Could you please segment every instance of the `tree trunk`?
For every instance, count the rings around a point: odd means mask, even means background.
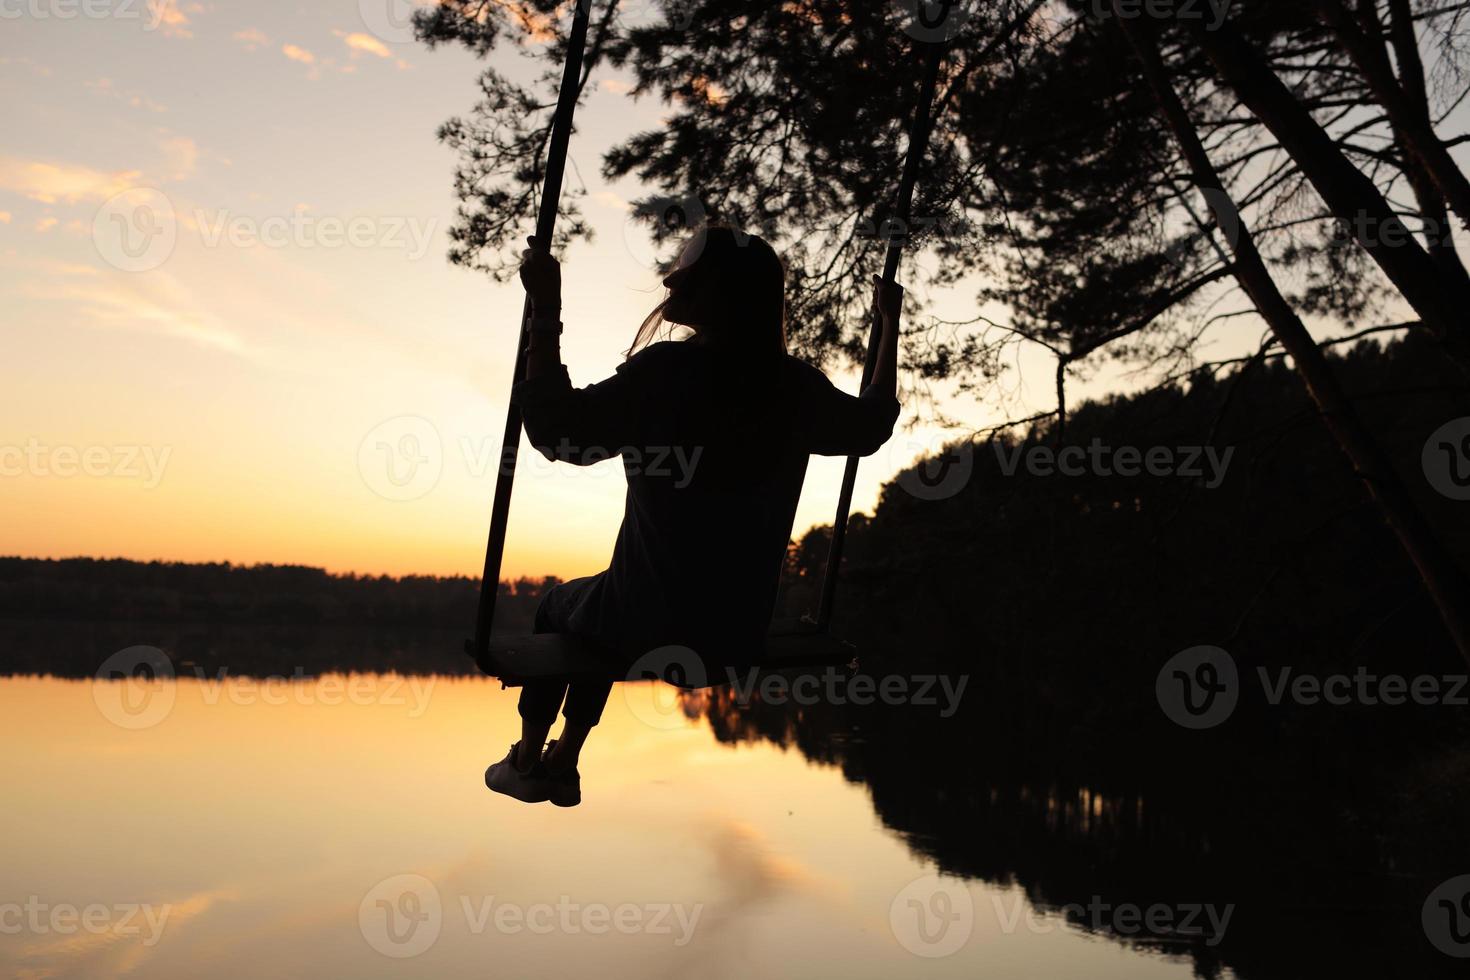
[[[1263,58],[1228,24],[1214,31],[1186,22],[1206,55],[1244,104],[1272,132],[1303,172],[1336,217],[1347,225],[1465,374],[1470,375],[1470,330],[1466,323],[1470,308],[1470,288],[1441,275],[1435,262],[1409,233],[1376,186],[1345,157],[1337,145],[1267,65]]]
[[[1445,275],[1462,279],[1470,278],[1453,240],[1446,201],[1421,162],[1412,154],[1402,134],[1396,134],[1405,162],[1405,173],[1415,194],[1426,226],[1428,252]],[[1430,105],[1410,0],[1389,0],[1391,23],[1391,42],[1398,64],[1399,82],[1418,117],[1431,124]],[[1375,0],[1363,0],[1365,24],[1381,34],[1382,26],[1377,17]]]
[[[1218,224],[1237,229],[1230,241],[1236,278],[1294,362],[1299,375],[1320,416],[1417,571],[1461,656],[1470,664],[1470,618],[1467,614],[1467,590],[1463,573],[1435,535],[1339,385],[1321,349],[1279,289],[1203,145],[1185,107],[1172,86],[1153,37],[1137,21],[1115,17],[1142,65],[1144,75],[1191,169],[1193,182],[1207,199]]]
[[[1400,136],[1412,156],[1416,157],[1454,210],[1466,221],[1470,223],[1470,183],[1436,133],[1428,116],[1418,111],[1394,76],[1382,53],[1378,40],[1368,37],[1355,22],[1340,0],[1313,0],[1319,16],[1336,35],[1347,53],[1364,77],[1378,102],[1384,109],[1396,134]]]

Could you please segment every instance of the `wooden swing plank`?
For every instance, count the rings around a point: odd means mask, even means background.
[[[628,679],[629,663],[628,658],[584,638],[571,634],[540,634],[490,637],[488,657],[478,664],[485,673],[501,680],[506,686],[518,686],[530,680],[608,680],[619,681]],[[852,644],[809,626],[780,623],[767,638],[761,658],[733,667],[739,675],[751,668],[767,671],[846,665],[855,659],[857,650]],[[729,679],[722,665],[713,668],[708,680],[721,684]]]

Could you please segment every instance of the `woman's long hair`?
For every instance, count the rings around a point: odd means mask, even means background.
[[[762,238],[722,225],[710,225],[700,228],[685,245],[680,266],[673,274],[681,279],[642,322],[626,355],[631,356],[657,339],[670,337],[674,325],[664,315],[676,291],[699,297],[703,312],[698,323],[689,324],[700,341],[739,355],[775,356],[787,353],[785,325],[784,266],[773,248]]]

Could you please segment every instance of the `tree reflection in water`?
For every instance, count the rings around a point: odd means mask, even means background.
[[[1017,716],[1015,705],[985,694],[963,700],[948,720],[934,706],[763,703],[728,686],[680,695],[689,717],[704,717],[721,743],[764,741],[799,750],[811,764],[837,767],[849,781],[865,785],[884,825],[947,873],[1020,888],[1033,908],[1121,942],[1159,946],[1191,957],[1199,977],[1217,977],[1225,967],[1250,980],[1256,978],[1449,976],[1458,964],[1428,945],[1419,920],[1424,897],[1439,882],[1470,867],[1463,851],[1447,853],[1440,838],[1419,839],[1397,809],[1404,801],[1397,783],[1366,770],[1351,778],[1323,763],[1312,745],[1272,754],[1253,744],[1232,752],[1226,738],[1184,739],[1180,730],[1094,737],[1079,747],[1072,732],[1052,733]],[[1232,908],[1228,926],[1214,944],[1201,937],[1140,930],[1106,911],[1123,905]],[[1003,922],[1016,910],[997,908]]]

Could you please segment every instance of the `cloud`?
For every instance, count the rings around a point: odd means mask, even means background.
[[[631,204],[619,195],[610,191],[603,190],[592,193],[591,197],[594,201],[607,207],[624,212],[630,212],[634,208]]]
[[[134,108],[145,108],[153,112],[162,113],[167,111],[167,106],[142,96],[133,95],[126,98],[130,106]]]
[[[271,43],[269,38],[262,30],[252,27],[233,33],[232,38],[242,44],[247,51],[254,51]]]
[[[171,180],[185,180],[195,172],[200,150],[192,139],[182,136],[174,136],[161,141],[160,148],[164,151],[165,165]]]
[[[58,218],[48,216],[40,219],[35,223],[35,230],[39,233],[45,233],[58,224]]]
[[[85,87],[104,96],[126,102],[130,107],[147,109],[151,111],[161,113],[167,111],[167,107],[147,97],[132,93],[126,93],[117,89],[112,79],[104,77],[100,77],[92,81],[83,82]]]
[[[52,69],[27,57],[0,56],[0,65],[22,65],[28,68],[32,73],[42,77],[50,77],[53,73]]]
[[[12,222],[13,218],[12,214],[8,211],[0,211],[0,224],[9,224]]]
[[[233,890],[218,889],[188,895],[180,900],[147,905],[127,922],[119,915],[97,930],[43,933],[16,949],[16,955],[25,966],[14,975],[38,978],[62,976],[122,976],[134,973],[169,943],[159,941],[183,929],[184,924],[208,913],[215,904],[234,900],[237,896]]]
[[[287,43],[282,45],[282,51],[285,56],[290,59],[308,65],[312,64],[317,60],[310,51],[293,44]]]
[[[347,46],[355,52],[365,52],[381,58],[391,58],[392,54],[382,41],[370,35],[358,32],[354,33],[345,33],[341,31],[334,31],[337,36],[342,37]]]
[[[189,38],[193,36],[187,25],[191,22],[186,12],[196,14],[202,12],[203,8],[199,3],[192,3],[182,10],[174,0],[148,0],[148,13],[151,28],[159,30],[165,37]]]
[[[244,338],[213,313],[199,308],[193,295],[174,276],[159,268],[144,276],[89,276],[85,282],[73,280],[52,280],[48,286],[29,290],[42,298],[65,301],[88,325],[104,329],[127,330],[182,340],[204,348],[242,356],[250,355]]]
[[[619,79],[611,78],[607,78],[600,81],[600,86],[603,90],[617,94],[629,94],[633,89],[633,85],[626,81]]]
[[[410,67],[409,63],[400,58],[396,58],[388,47],[379,39],[369,34],[358,32],[349,33],[340,29],[334,29],[333,34],[344,41],[354,59],[364,54],[369,54],[381,59],[392,60],[397,68],[404,70]],[[350,73],[355,70],[351,65],[345,65],[339,70]]]
[[[133,185],[142,174],[137,170],[105,172],[78,165],[52,163],[0,155],[0,189],[14,192],[41,203],[52,204],[59,202],[103,201]]]

